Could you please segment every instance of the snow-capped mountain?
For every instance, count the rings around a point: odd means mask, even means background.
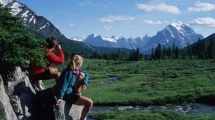
[[[84,38],[83,37],[75,36],[71,38],[70,39],[70,40],[79,41],[84,41]]]
[[[87,38],[82,41],[85,42],[94,46],[101,47],[106,47],[121,48],[136,49],[137,47],[141,47],[145,45],[148,41],[151,38],[147,35],[146,34],[143,38],[137,37],[138,38],[133,38],[131,37],[126,39],[125,37],[121,37],[119,38],[114,36],[108,37],[104,37],[100,35],[96,34],[92,34],[87,37]]]
[[[189,43],[191,44],[197,41],[199,40],[197,39],[203,39],[204,37],[202,35],[198,34],[195,33],[192,28],[191,28],[179,21],[177,22],[175,22],[169,25],[162,30],[157,32],[157,34],[150,39],[148,43],[144,46],[145,49],[155,47],[159,44],[157,43],[159,43],[164,46],[172,46],[172,44],[174,44],[180,48],[182,48],[186,46],[188,42]]]
[[[61,37],[62,39],[62,35],[61,33],[52,23],[42,16],[35,15],[37,14],[25,5],[16,1],[17,0],[0,0],[0,2],[3,6],[4,7],[11,8],[11,9],[10,13],[14,15],[14,16],[18,16],[21,17],[24,22],[25,25],[29,28],[39,33],[45,37],[53,36],[57,38],[60,42]]]
[[[100,47],[104,47],[123,48],[134,49],[139,48],[140,50],[140,52],[145,53],[151,52],[151,48],[154,47],[154,48],[160,43],[161,45],[166,47],[171,46],[174,44],[180,48],[186,47],[185,46],[189,43],[191,44],[199,40],[205,38],[200,34],[196,34],[193,30],[193,29],[179,21],[177,22],[175,22],[167,26],[162,30],[157,32],[157,34],[151,37],[150,37],[146,34],[142,39],[141,37],[133,38],[132,37],[128,38],[122,37],[118,38],[114,36],[110,37],[102,37],[101,35],[93,34],[89,35],[83,42],[85,42],[94,46]]]

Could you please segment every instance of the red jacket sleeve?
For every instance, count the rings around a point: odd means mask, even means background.
[[[47,57],[46,55],[46,58],[48,61],[49,62],[48,67],[52,64],[63,64],[64,62],[64,54],[62,50],[63,49],[57,49],[58,51],[58,55],[55,55],[51,50],[48,55]]]

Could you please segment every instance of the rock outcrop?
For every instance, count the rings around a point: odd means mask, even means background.
[[[83,107],[81,106],[72,105],[72,107],[67,106],[64,101],[61,103],[56,105],[54,104],[55,100],[54,96],[51,93],[50,89],[46,89],[44,90],[38,91],[38,89],[29,79],[28,72],[25,70],[23,70],[19,67],[15,67],[13,72],[9,73],[6,78],[3,79],[0,74],[0,119],[11,120],[58,120],[77,119],[79,118]],[[66,112],[68,115],[63,114]],[[43,84],[42,82],[39,84]]]

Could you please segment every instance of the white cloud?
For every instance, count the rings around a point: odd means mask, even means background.
[[[108,16],[110,19],[115,20],[134,20],[134,18],[133,17],[119,16]]]
[[[192,25],[206,26],[209,27],[215,27],[215,19],[208,17],[204,18],[201,18],[195,19],[189,23]]]
[[[215,5],[210,3],[201,3],[200,1],[196,1],[198,2],[193,6],[195,7],[188,7],[188,11],[191,12],[195,12],[206,11],[210,11],[214,9],[215,9]]]
[[[122,16],[118,15],[120,16],[109,16],[106,18],[101,18],[100,21],[103,22],[111,22],[118,21],[122,21],[125,20],[123,21],[128,20],[134,20],[135,18],[134,17],[126,16]]]
[[[93,3],[89,1],[87,1],[85,2],[89,5],[93,5]]]
[[[101,18],[100,21],[103,22],[112,22],[114,21],[109,18]]]
[[[75,25],[70,23],[69,25],[71,26],[75,26]]]
[[[86,2],[78,2],[78,5],[83,6],[88,5],[92,5],[94,4],[89,1],[84,1]]]
[[[163,12],[175,14],[179,14],[180,13],[179,9],[175,6],[171,6],[163,4],[153,5],[140,4],[136,4],[137,6],[137,8],[144,10],[147,12]]]
[[[81,6],[83,6],[87,4],[83,2],[82,2],[77,3]]]
[[[113,8],[118,8],[119,6],[117,3],[109,2],[108,5],[109,6]]]
[[[104,29],[109,30],[110,30],[114,27],[112,26],[104,26]]]
[[[149,24],[162,24],[162,22],[158,21],[147,20],[143,20],[144,23]]]

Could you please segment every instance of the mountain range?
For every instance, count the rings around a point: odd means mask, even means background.
[[[119,38],[114,36],[110,37],[102,37],[101,35],[93,34],[89,35],[88,37],[84,39],[80,37],[74,37],[70,39],[75,40],[81,41],[92,45],[94,46],[101,47],[123,48],[132,49],[134,49],[139,48],[141,52],[146,53],[150,51],[153,46],[154,48],[160,43],[161,45],[166,47],[171,46],[174,44],[180,48],[181,48],[185,47],[188,43],[190,44],[194,43],[200,39],[201,39],[205,38],[200,34],[196,34],[193,30],[193,29],[179,21],[177,22],[172,23],[166,27],[162,30],[157,32],[157,34],[151,37],[146,34],[144,37],[131,38],[131,37],[126,39],[125,37],[121,37]]]
[[[130,38],[112,36],[110,37],[104,37],[100,35],[96,34],[92,34],[84,38],[77,36],[69,39],[67,38],[63,35],[61,33],[52,23],[42,16],[40,16],[36,15],[34,11],[29,8],[25,5],[14,0],[0,0],[0,2],[4,7],[8,7],[11,8],[11,12],[13,15],[21,17],[23,20],[25,25],[30,29],[39,33],[43,36],[46,37],[53,36],[57,38],[60,43],[63,39],[65,39],[70,40],[72,44],[81,47],[78,49],[82,49],[89,52],[89,53],[93,53],[94,51],[98,51],[102,50],[97,48],[105,47],[109,49],[114,48],[124,48],[130,50],[134,49],[139,48],[140,52],[143,53],[149,53],[151,50],[151,48],[155,48],[160,42],[161,45],[166,47],[171,46],[174,44],[180,48],[182,48],[188,44],[189,42],[190,44],[194,43],[200,39],[204,39],[204,37],[200,34],[194,33],[193,29],[179,21],[177,22],[172,23],[167,26],[162,30],[157,32],[157,34],[151,37],[146,34],[144,37]]]

